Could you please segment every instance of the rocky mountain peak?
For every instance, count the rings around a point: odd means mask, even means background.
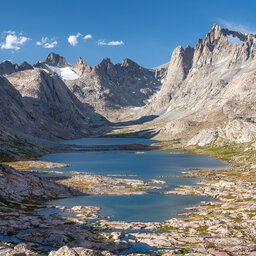
[[[77,61],[75,62],[74,66],[77,65],[81,66],[82,65],[86,65],[88,64],[84,61],[83,60],[81,57],[78,57]]]
[[[129,58],[125,58],[121,63],[121,66],[127,67],[130,66],[139,66],[139,65],[130,59]]]
[[[8,60],[3,61],[1,64],[10,65],[12,65],[12,62]]]
[[[90,68],[85,61],[83,61],[81,57],[79,57],[73,66],[73,70],[77,72],[80,76],[81,75],[86,71],[91,69]]]
[[[44,62],[49,65],[52,66],[65,67],[70,66],[67,62],[65,58],[62,56],[58,54],[56,54],[53,52],[51,52],[46,58]]]
[[[185,49],[181,46],[176,47],[173,52],[171,59],[171,62],[177,62],[181,61],[182,63],[183,64],[191,61],[193,57],[194,52],[194,48],[192,48],[189,44]]]
[[[224,41],[222,42],[227,41],[232,43],[232,40],[230,40],[227,38],[231,36],[231,37],[236,38],[241,41],[240,44],[241,44],[244,42],[248,41],[249,38],[256,38],[256,35],[246,33],[237,31],[235,31],[225,28],[221,28],[219,25],[215,24],[214,24],[210,31],[206,34],[206,36],[204,40],[200,40],[199,38],[199,42],[202,42],[210,44],[215,44],[220,40],[224,38],[228,40],[222,40]]]
[[[110,59],[111,58],[104,58],[99,64],[94,67],[94,71],[103,73],[107,73],[111,72],[112,73],[114,69],[114,66]]]
[[[0,64],[0,70],[1,70],[5,71],[4,70],[8,71],[13,69],[15,66],[15,64],[13,64],[8,60],[6,60]],[[2,76],[4,74],[6,73],[3,72],[1,72]],[[5,72],[7,73],[6,74],[9,74],[9,72]]]
[[[222,29],[219,25],[215,24],[214,24],[210,31],[207,33],[205,38],[204,41],[203,39],[204,43],[209,44],[216,44],[216,42],[220,39],[223,34]]]
[[[236,31],[232,31],[227,29],[222,29],[222,33],[226,36],[231,36],[235,38],[237,37],[241,42],[245,42],[247,41],[249,37],[254,37],[255,39],[255,35],[244,33]]]
[[[185,50],[186,51],[190,51],[195,49],[189,45],[188,45]]]
[[[92,69],[92,72],[97,74],[98,78],[101,80],[106,80],[104,79],[111,81],[115,83],[117,82],[116,73],[115,65],[111,62],[110,58],[104,58],[101,62]]]
[[[180,85],[186,78],[193,64],[194,50],[195,49],[190,46],[189,46],[185,49],[181,46],[179,46],[174,49],[171,58],[163,86],[160,91],[161,97],[161,99],[159,103],[160,108],[162,107],[169,102],[172,97],[172,93],[178,89]]]
[[[112,64],[113,65],[110,58],[103,58],[101,62],[98,64],[103,66],[104,65]]]
[[[222,30],[221,26],[217,24],[213,24],[213,25],[210,31],[219,32]]]
[[[22,62],[20,66],[19,65],[20,70],[24,70],[33,69],[32,65],[31,65],[25,61],[23,62]]]
[[[13,64],[9,61],[8,60],[4,61],[4,62],[0,64],[0,75],[8,75],[15,72],[29,69],[33,69],[33,67],[29,64],[27,62],[23,62],[20,66],[17,64]]]

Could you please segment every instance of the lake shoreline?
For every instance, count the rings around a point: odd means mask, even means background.
[[[186,212],[182,218],[174,218],[160,223],[144,223],[136,222],[132,223],[103,220],[98,223],[92,228],[101,233],[102,230],[137,230],[162,231],[161,235],[154,233],[144,234],[139,232],[131,234],[134,239],[135,243],[143,243],[152,246],[161,248],[165,245],[171,246],[171,250],[165,250],[161,252],[164,256],[179,252],[196,252],[196,253],[217,255],[219,253],[225,254],[240,255],[239,251],[254,253],[255,243],[251,238],[240,235],[246,233],[253,235],[251,230],[253,226],[254,208],[253,203],[255,198],[248,194],[248,187],[235,183],[229,180],[234,178],[236,171],[242,172],[234,164],[224,170],[190,170],[186,173],[184,173],[184,177],[196,177],[201,179],[200,190],[198,186],[183,186],[167,193],[199,195],[206,195],[214,198],[218,198],[219,202],[210,202],[192,207]],[[120,234],[111,234],[112,242],[120,243],[122,239]],[[250,197],[240,198],[236,191],[239,185],[240,196],[245,191]],[[77,221],[81,221],[81,213],[84,211],[80,211],[77,217]],[[243,213],[243,224],[237,217]],[[234,175],[229,177],[230,172]],[[225,182],[220,181],[225,180]]]

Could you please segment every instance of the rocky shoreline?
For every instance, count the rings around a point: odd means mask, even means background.
[[[195,177],[200,178],[199,184],[192,186],[182,186],[172,191],[165,191],[166,194],[199,195],[209,196],[218,200],[210,202],[203,202],[199,205],[189,209],[179,218],[174,218],[161,222],[135,222],[113,221],[103,218],[99,218],[99,207],[77,206],[70,209],[56,206],[53,208],[34,201],[20,203],[19,207],[14,208],[12,203],[1,201],[1,233],[7,235],[16,235],[22,242],[17,245],[3,242],[0,249],[0,255],[14,255],[18,252],[27,255],[49,255],[53,256],[66,255],[114,255],[118,254],[133,255],[174,255],[178,254],[195,255],[256,255],[256,209],[255,205],[256,195],[256,179],[254,159],[256,152],[252,149],[244,151],[248,145],[232,147],[233,154],[227,160],[233,163],[228,168],[217,170],[209,169],[187,170],[183,172],[183,177]],[[65,187],[76,184],[68,190],[75,193],[98,194],[125,194],[129,191],[122,189],[128,185],[130,194],[134,192],[140,193],[152,188],[148,183],[139,180],[118,178],[96,175],[83,175],[79,174],[64,179],[60,179],[56,185]],[[149,250],[144,253],[133,252],[124,250],[132,247],[136,248],[136,245],[148,246]],[[39,245],[49,245],[56,248],[61,248],[56,251],[46,252]],[[193,152],[211,154],[210,150],[192,148]],[[35,210],[40,211],[53,211],[50,215],[36,214]],[[223,156],[222,152],[212,154],[219,159]],[[250,155],[245,160],[243,151]],[[68,194],[63,196],[70,196],[72,192]],[[10,254],[1,254],[3,252],[7,252]],[[139,189],[131,192],[131,189]]]
[[[160,189],[162,187],[152,185],[158,183],[165,184],[165,182],[160,180],[142,181],[143,180],[134,179],[120,178],[108,177],[100,175],[90,175],[84,174],[82,175],[77,175],[57,180],[57,183],[64,185],[68,187],[71,187],[84,193],[90,195],[139,195],[147,193],[148,190],[156,189]]]

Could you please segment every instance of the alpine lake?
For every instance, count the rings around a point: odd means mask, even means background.
[[[86,206],[97,206],[101,208],[100,215],[112,220],[131,222],[160,222],[178,216],[184,209],[198,204],[203,201],[212,201],[212,198],[201,196],[189,196],[170,194],[164,194],[164,191],[170,191],[182,185],[193,185],[199,180],[192,178],[186,178],[182,177],[183,172],[190,169],[201,168],[214,169],[227,167],[227,163],[213,159],[212,157],[205,155],[193,155],[180,152],[166,151],[143,151],[121,150],[116,150],[112,151],[81,151],[69,153],[59,153],[46,155],[43,160],[51,162],[67,163],[71,166],[57,169],[68,176],[71,171],[84,172],[88,174],[137,179],[148,181],[154,179],[160,180],[165,182],[159,189],[149,190],[146,194],[138,195],[101,195],[79,196],[56,200],[48,203],[52,205],[64,206],[70,208],[77,205]],[[137,143],[146,145],[150,145],[157,141],[139,138],[86,138],[61,142],[64,144],[81,145],[124,145]],[[58,174],[51,174],[51,176],[58,176]],[[50,174],[40,174],[48,176]]]

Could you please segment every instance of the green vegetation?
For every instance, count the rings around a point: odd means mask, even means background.
[[[216,249],[217,248],[215,244],[213,243],[208,243],[207,246],[207,248],[211,249],[209,248]]]
[[[175,254],[180,254],[184,255],[190,252],[185,248],[181,248],[177,250],[176,249]]]
[[[72,242],[75,241],[75,238],[72,236],[68,234],[64,235],[67,237],[68,242]]]
[[[208,231],[206,230],[210,227],[206,226],[202,226],[197,229],[199,232],[203,232]]]
[[[167,231],[178,230],[179,228],[180,227],[176,227],[167,225],[163,225],[157,230],[163,231]]]

